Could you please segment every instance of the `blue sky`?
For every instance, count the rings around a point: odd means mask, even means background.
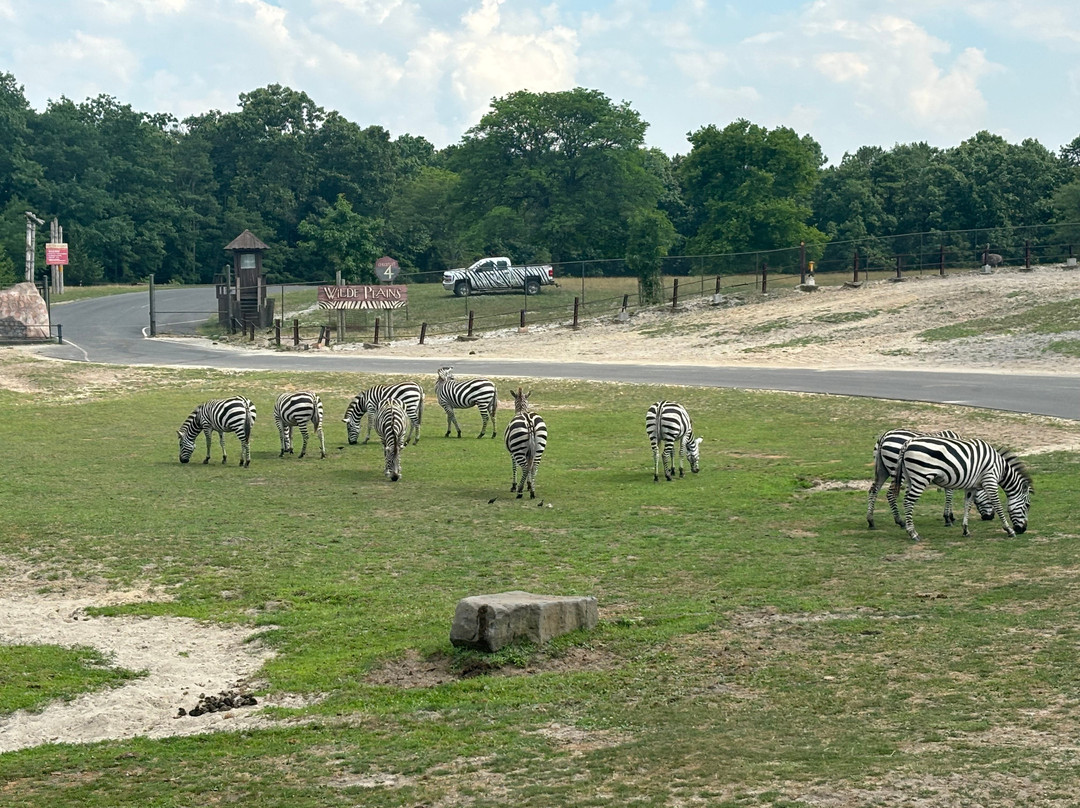
[[[275,82],[306,92],[318,104],[364,126],[381,124],[394,135],[422,135],[440,147],[456,142],[488,109],[491,99],[516,90],[555,91],[583,86],[628,103],[649,123],[647,142],[671,155],[689,152],[687,134],[709,124],[721,126],[742,117],[765,127],[788,126],[819,141],[831,163],[864,145],[891,146],[918,141],[949,148],[985,128],[1015,143],[1033,137],[1054,152],[1080,135],[1080,15],[1075,0],[776,0],[281,0],[0,0],[0,70],[13,74],[36,110],[62,96],[78,101],[106,93],[142,112],[168,112],[179,118],[212,110],[235,111],[240,94]]]

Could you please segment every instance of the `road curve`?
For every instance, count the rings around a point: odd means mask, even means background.
[[[664,385],[778,390],[954,404],[1080,420],[1080,374],[1062,375],[962,372],[958,371],[795,369],[734,366],[562,362],[477,358],[464,355],[451,361],[460,375],[573,379]],[[54,358],[107,364],[209,367],[217,369],[431,374],[446,361],[443,357],[429,359],[329,353],[290,353],[247,351],[148,338],[149,296],[143,291],[54,305],[51,320],[61,325],[65,343],[40,346],[37,352]],[[217,307],[213,288],[158,289],[155,300],[159,324],[174,333],[186,326],[192,329]]]

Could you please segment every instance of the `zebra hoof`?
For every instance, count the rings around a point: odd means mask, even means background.
[[[523,492],[516,494],[516,498],[519,499],[523,498]]]
[[[869,519],[867,520],[868,524],[868,529],[875,529],[875,523],[873,519]]]
[[[210,458],[208,456],[203,462],[204,465],[207,465],[209,462]]]

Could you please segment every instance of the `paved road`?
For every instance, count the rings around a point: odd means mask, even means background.
[[[512,378],[521,376],[655,384],[779,390],[958,404],[1080,420],[1080,375],[1045,375],[919,371],[781,369],[746,367],[587,363],[475,358],[464,355],[452,361],[459,375],[478,374]],[[367,354],[359,355],[239,351],[148,338],[149,295],[144,291],[58,305],[53,308],[53,323],[61,323],[65,344],[44,346],[38,352],[62,359],[112,364],[138,364],[250,370],[309,371],[433,374],[445,359],[390,358]],[[200,322],[216,307],[213,288],[158,289],[156,304],[159,324],[173,332]]]

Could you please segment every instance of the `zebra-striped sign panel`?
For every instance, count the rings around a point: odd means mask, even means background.
[[[407,304],[407,285],[349,285],[345,286],[318,286],[318,304],[320,309],[395,309],[404,308]]]

